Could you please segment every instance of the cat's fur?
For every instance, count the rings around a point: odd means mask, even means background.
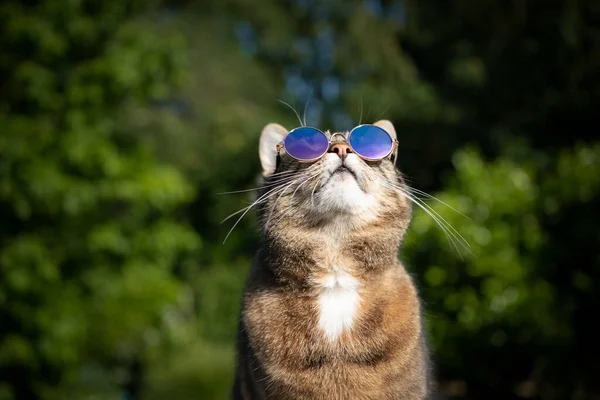
[[[237,374],[233,392],[234,399],[379,399],[426,399],[430,394],[431,379],[429,356],[423,327],[419,297],[411,278],[397,257],[400,245],[411,219],[411,204],[404,196],[380,183],[382,178],[399,185],[405,183],[389,158],[376,162],[367,162],[352,153],[343,158],[332,152],[313,163],[299,163],[283,153],[277,166],[275,146],[288,132],[278,124],[268,124],[262,132],[259,151],[265,178],[258,214],[261,225],[262,241],[245,290],[238,342]],[[395,131],[390,121],[380,121],[376,123],[395,137]],[[291,183],[290,178],[310,178]],[[343,165],[349,169],[333,172]]]

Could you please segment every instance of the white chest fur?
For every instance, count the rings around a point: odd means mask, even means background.
[[[353,323],[360,300],[359,291],[359,281],[346,272],[339,269],[336,269],[318,281],[321,291],[318,299],[319,311],[319,327],[331,341],[335,339],[344,331],[351,328]]]

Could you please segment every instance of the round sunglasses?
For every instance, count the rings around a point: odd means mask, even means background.
[[[310,127],[300,127],[291,130],[277,146],[278,155],[281,149],[285,149],[286,153],[298,161],[303,162],[310,162],[315,161],[324,156],[328,151],[333,142],[333,138],[338,135],[345,136],[339,133],[333,134],[330,140],[325,133],[316,128]],[[398,147],[398,141],[391,136],[387,131],[377,126],[365,124],[353,128],[345,139],[345,141],[356,155],[368,161],[378,161],[390,155]]]

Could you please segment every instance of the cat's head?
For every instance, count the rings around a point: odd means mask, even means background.
[[[336,227],[343,231],[371,223],[382,223],[386,221],[395,227],[405,231],[410,221],[411,202],[398,190],[405,184],[400,173],[395,167],[391,155],[379,161],[366,161],[354,153],[346,141],[348,132],[325,133],[332,141],[327,153],[316,161],[310,162],[300,162],[293,158],[282,150],[278,153],[277,146],[284,138],[289,131],[279,124],[271,123],[264,128],[261,135],[259,147],[259,154],[263,170],[264,182],[258,198],[259,214],[262,230],[268,230],[290,224],[317,227]],[[395,139],[396,133],[392,123],[386,119],[373,123],[387,132]]]

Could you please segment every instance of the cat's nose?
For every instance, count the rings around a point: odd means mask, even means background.
[[[336,143],[331,146],[329,152],[332,152],[338,154],[342,160],[350,153],[353,152],[348,144],[343,142],[338,142],[340,143]]]

